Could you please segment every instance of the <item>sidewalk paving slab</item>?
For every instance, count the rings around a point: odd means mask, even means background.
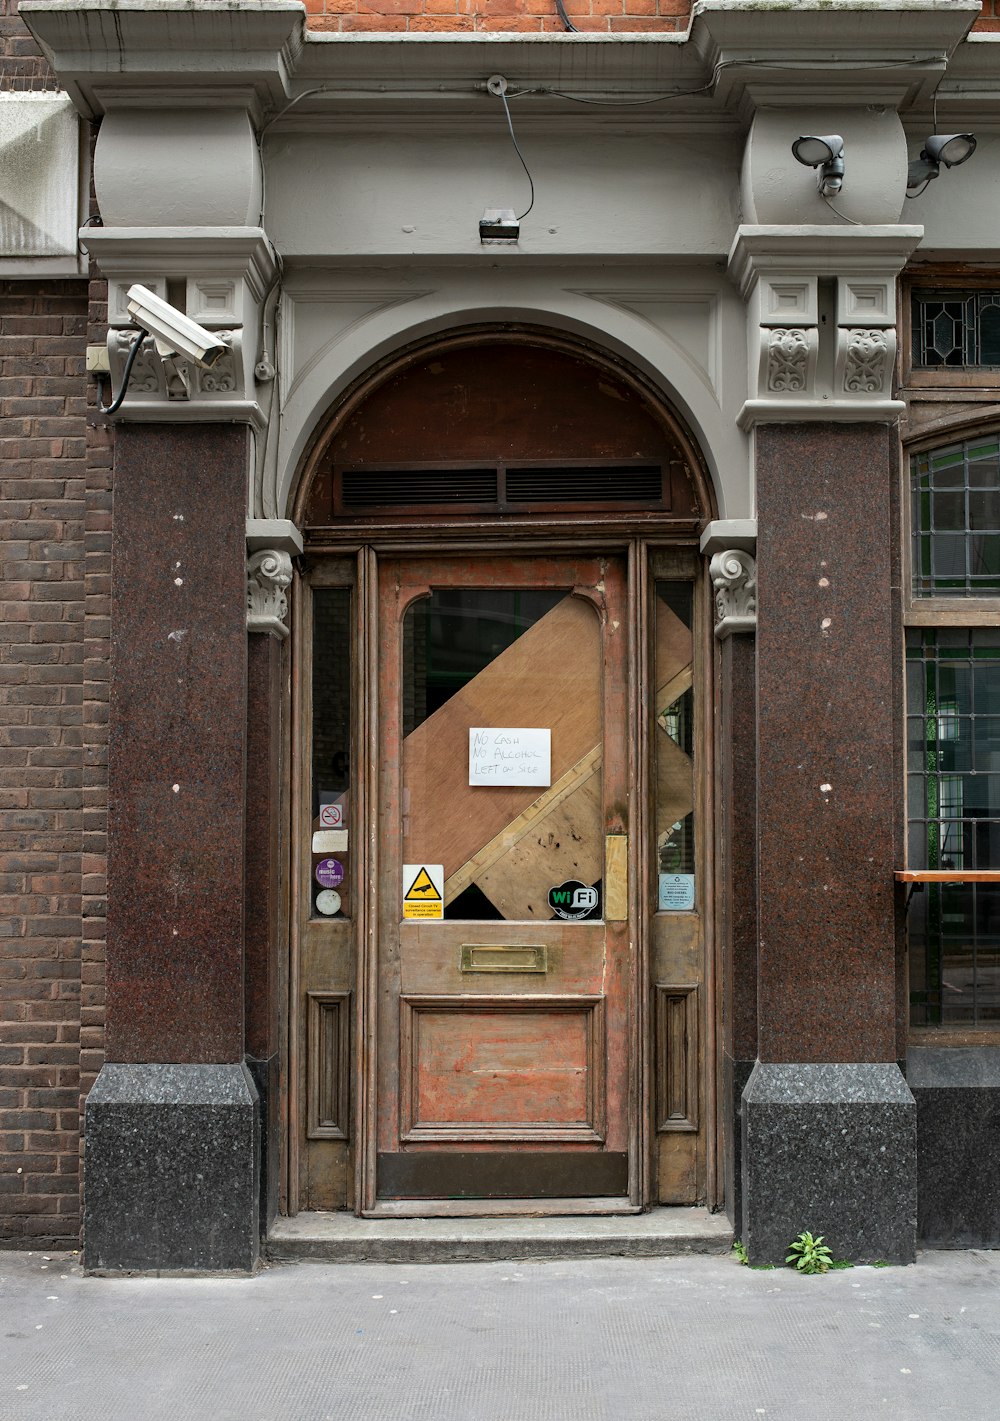
[[[992,1421],[1000,1412],[1000,1252],[924,1253],[912,1268],[850,1268],[818,1277],[740,1267],[732,1256],[399,1265],[304,1262],[267,1267],[251,1278],[86,1277],[71,1256],[2,1252],[0,1261],[0,1421],[758,1421],[944,1421]]]

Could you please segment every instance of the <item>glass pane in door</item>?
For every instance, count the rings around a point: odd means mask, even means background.
[[[444,917],[474,921],[551,920],[582,921],[600,917],[603,851],[601,778],[602,668],[600,624],[594,606],[562,589],[441,588],[411,604],[404,614],[402,684],[403,765],[402,800],[404,863],[444,865]]]

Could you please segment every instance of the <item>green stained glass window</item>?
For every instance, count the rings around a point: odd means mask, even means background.
[[[908,867],[960,873],[1000,867],[1000,629],[996,628],[918,628],[907,633]],[[910,954],[911,1017],[915,1025],[1000,1026],[1000,885],[956,882],[924,883],[911,897],[908,918]]]

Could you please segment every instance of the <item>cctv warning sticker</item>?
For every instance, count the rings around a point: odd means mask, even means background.
[[[443,864],[418,864],[403,866],[403,920],[442,920],[444,904],[444,877]]]

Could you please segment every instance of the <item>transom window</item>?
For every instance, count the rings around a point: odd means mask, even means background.
[[[912,294],[913,365],[915,369],[944,369],[1000,368],[1000,291],[947,289],[915,289]]]

